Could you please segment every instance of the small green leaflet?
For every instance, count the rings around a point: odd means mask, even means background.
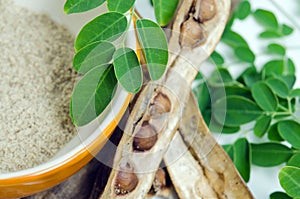
[[[249,47],[238,47],[234,49],[234,52],[237,58],[239,58],[239,59],[248,63],[254,63],[255,59],[255,54],[253,53]]]
[[[153,4],[155,13],[155,17],[157,21],[160,26],[166,26],[171,20],[172,19],[178,5],[179,0],[152,0]]]
[[[253,130],[255,135],[260,138],[263,137],[268,130],[270,126],[272,119],[272,117],[267,115],[268,116],[263,116],[258,119],[257,120]]]
[[[287,36],[293,33],[294,29],[291,27],[285,24],[284,23],[281,27],[281,33],[285,36]]]
[[[300,169],[300,151],[296,151],[298,152],[292,156],[289,160],[287,164],[287,166],[292,166],[299,167]]]
[[[244,38],[239,34],[233,31],[229,30],[228,30],[224,32],[222,36],[222,41],[226,44],[234,48],[239,47],[248,47],[248,44]]]
[[[300,194],[300,168],[288,166],[286,166],[281,169],[279,173],[279,180],[281,185],[288,195],[292,197],[293,198],[299,198]]]
[[[283,121],[279,122],[278,127],[279,134],[280,134],[282,138],[283,138],[291,144],[294,148],[299,149],[300,149],[300,124],[295,121],[291,120],[285,120],[287,121]]]
[[[267,48],[270,53],[282,56],[285,56],[286,52],[285,46],[284,48],[282,45],[274,43],[270,44],[269,44]]]
[[[138,38],[141,44],[142,50],[144,54],[149,72],[150,74],[150,78],[153,80],[157,80],[164,74],[168,60],[168,49],[167,40],[165,35],[162,29],[155,23],[149,20],[145,19],[141,19],[136,22]]]
[[[226,150],[226,152],[233,162],[234,156],[234,152],[233,145],[224,145],[222,146],[224,150],[225,152]]]
[[[117,83],[117,79],[115,78],[114,71],[112,66],[106,67],[98,66],[88,72],[76,85],[73,92],[72,96],[71,109],[71,113],[72,119],[75,125],[79,126],[83,126],[87,124],[93,120],[103,112],[103,111],[112,100]]]
[[[142,85],[142,72],[139,61],[136,54],[132,49],[124,47],[119,49],[114,53],[113,58],[113,63],[116,76],[119,82],[128,92],[135,93],[139,91]]]
[[[199,108],[202,111],[204,111],[206,107],[210,104],[209,90],[204,78],[203,77],[201,73],[198,73],[197,77],[196,78],[195,84],[198,84],[194,87],[193,88],[193,92],[197,100]]]
[[[245,0],[241,2],[240,2],[237,9],[236,10],[234,14],[236,18],[240,19],[241,20],[242,20],[248,17],[248,16],[251,12],[251,5],[249,1]]]
[[[289,96],[292,98],[294,98],[298,97],[299,99],[300,95],[300,88],[296,89],[295,89],[291,91]]]
[[[68,14],[84,12],[95,8],[99,6],[105,2],[105,0],[67,0],[64,6],[64,12]]]
[[[263,111],[252,101],[244,97],[236,96],[230,96],[221,99],[217,101],[216,102],[213,106],[213,115],[215,119],[216,119],[218,123],[223,124],[223,123],[228,126],[239,126],[246,123],[250,122],[256,119],[262,115]]]
[[[106,40],[109,41],[113,41],[120,37],[122,33],[126,31],[127,25],[127,20],[125,16],[123,14],[115,12],[108,12],[106,13],[101,15],[97,17],[88,23],[82,28],[77,37],[75,43],[75,47],[76,51],[78,51],[84,47],[94,42]]]
[[[278,131],[278,123],[276,123],[272,125],[271,126],[268,131],[268,139],[272,141],[279,141],[279,142],[283,141],[283,140]]]
[[[246,182],[248,182],[250,178],[251,160],[251,146],[245,138],[239,138],[233,145],[233,161],[236,167],[241,175],[245,181]]]
[[[224,87],[224,85],[226,86],[233,85],[235,81],[233,79],[231,75],[227,69],[225,68],[219,68],[213,72],[208,80],[208,82],[211,86],[218,87]]]
[[[110,11],[114,11],[122,13],[128,12],[127,11],[134,5],[135,1],[136,0],[107,0],[107,6]]]
[[[278,78],[268,78],[266,81],[266,83],[276,95],[282,98],[284,98],[288,97],[289,93],[289,89],[286,83]]]
[[[80,73],[84,74],[95,67],[100,66],[100,65],[107,66],[112,59],[113,53],[115,52],[115,48],[114,45],[108,42],[100,41],[102,42],[95,42],[83,48],[79,51],[77,53],[74,57],[73,61],[73,65],[74,69]]]
[[[278,100],[274,93],[272,91],[267,85],[266,83],[262,82],[258,82],[254,84],[251,89],[252,95],[259,107],[266,111],[268,111],[272,112],[276,111],[278,104]]]
[[[278,143],[262,143],[260,144],[253,144],[251,145],[252,153],[252,163],[259,166],[266,167],[270,167],[279,165],[289,160],[289,159],[292,155],[292,150],[286,146]]]
[[[278,34],[278,31],[272,30],[268,30],[261,32],[259,35],[260,38],[265,39],[269,39],[280,38],[282,36],[279,32]]]
[[[280,192],[275,192],[270,195],[270,199],[293,199],[286,194],[287,193]]]
[[[254,17],[257,21],[258,22],[266,28],[270,30],[277,30],[279,26],[278,22],[275,16],[272,12],[265,10],[261,9],[257,9],[253,14]]]
[[[216,51],[215,51],[210,55],[212,56],[210,56],[214,63],[218,65],[221,65],[225,63],[224,58],[220,55],[222,54],[220,54]]]

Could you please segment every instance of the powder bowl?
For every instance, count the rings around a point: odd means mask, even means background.
[[[78,129],[78,133],[49,160],[32,168],[22,170],[14,172],[2,173],[0,171],[0,199],[5,198],[18,198],[30,195],[49,188],[53,187],[72,175],[84,166],[98,153],[112,133],[125,111],[130,100],[130,95],[120,88],[118,88],[110,105],[98,118],[88,125]],[[64,14],[63,9],[64,1],[58,0],[14,0],[17,4],[25,7],[38,13],[44,13],[50,16],[56,23],[64,25],[75,36],[83,25],[96,16],[103,12],[104,6],[86,13],[80,14],[68,15]]]

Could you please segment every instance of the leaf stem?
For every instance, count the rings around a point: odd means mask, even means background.
[[[294,18],[292,17],[283,9],[282,8],[278,3],[273,0],[270,0],[270,1],[282,14],[286,16],[295,27],[300,31],[300,26]]]

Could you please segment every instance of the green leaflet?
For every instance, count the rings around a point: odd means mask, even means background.
[[[213,106],[213,115],[215,119],[216,119],[218,123],[227,125],[228,126],[239,126],[246,123],[250,122],[256,119],[262,115],[263,111],[252,101],[246,98],[238,96],[230,96],[221,99],[217,101],[216,102]]]
[[[245,138],[239,138],[233,145],[233,161],[236,167],[241,175],[245,181],[246,182],[248,182],[250,178],[251,160],[251,146]]]
[[[240,3],[234,14],[236,18],[240,19],[241,20],[242,20],[248,17],[248,16],[251,12],[251,5],[249,1],[246,0],[241,2]]]
[[[84,12],[95,8],[99,6],[105,2],[105,0],[67,0],[64,6],[64,12],[68,14]]]
[[[91,70],[77,83],[75,87],[72,95],[71,112],[72,119],[75,125],[80,126],[86,125],[100,115],[110,102],[112,100],[117,82],[117,79],[115,78],[114,71],[112,66],[106,67],[98,66]]]
[[[268,116],[263,116],[256,120],[256,123],[254,127],[254,134],[258,137],[263,137],[268,130],[270,126],[272,119],[272,117],[267,115]]]
[[[273,112],[277,110],[278,103],[278,99],[277,98],[270,88],[268,87],[266,83],[262,82],[258,82],[254,84],[251,89],[252,95],[256,102],[263,110]]]
[[[155,17],[157,21],[160,26],[166,26],[170,22],[174,15],[179,1],[177,0],[153,0],[153,4],[155,13]]]
[[[161,28],[155,23],[149,20],[145,19],[140,19],[142,20],[137,20],[136,24],[137,28],[137,32],[138,38],[141,44],[142,50],[144,54],[149,72],[150,74],[150,78],[153,80],[157,80],[164,74],[168,60],[168,49],[167,40],[165,35]]]
[[[74,69],[80,73],[86,74],[84,73],[86,73],[90,70],[100,65],[107,66],[112,59],[113,53],[115,52],[115,48],[113,44],[103,41],[99,41],[101,42],[95,42],[83,48],[79,51],[77,53],[74,57],[73,61],[73,65]]]
[[[134,4],[135,2],[135,0],[107,0],[107,4],[108,10],[123,13],[127,12]]]
[[[124,47],[119,49],[114,53],[113,58],[113,63],[116,76],[119,82],[128,92],[135,93],[139,91],[142,85],[143,80],[142,79],[142,72],[139,61],[136,54],[132,49]]]
[[[282,35],[276,31],[272,30],[268,30],[261,32],[259,35],[260,38],[265,39],[269,39],[280,38]]]
[[[211,86],[218,87],[222,87],[230,85],[233,85],[235,81],[233,79],[231,75],[227,69],[225,68],[219,68],[213,72],[208,80],[208,82]]]
[[[78,51],[84,47],[94,42],[107,40],[108,41],[113,41],[120,37],[125,31],[127,27],[127,20],[125,16],[123,14],[115,12],[108,12],[97,17],[88,23],[82,28],[77,37],[75,43],[75,47],[76,51]]]
[[[270,44],[269,44],[267,48],[270,53],[282,56],[285,56],[286,52],[285,46],[284,48],[282,45],[274,43]]]
[[[284,98],[288,97],[289,93],[289,89],[286,83],[278,78],[270,78],[266,80],[266,83],[276,95],[282,98]]]
[[[287,193],[280,192],[275,192],[270,195],[270,199],[293,199],[286,194]]]
[[[291,98],[295,98],[298,97],[299,99],[300,95],[300,89],[298,88],[299,89],[295,89],[291,91],[289,95]]]
[[[286,146],[278,143],[263,143],[261,144],[253,144],[251,145],[252,153],[252,163],[259,166],[266,167],[270,167],[279,165],[289,160],[289,159],[292,155],[292,150]]]
[[[292,156],[289,160],[287,164],[287,166],[292,166],[299,167],[300,169],[300,151],[297,152],[297,153]]]
[[[294,148],[299,149],[300,149],[300,124],[292,120],[287,120],[285,121],[280,121],[278,124],[278,129],[280,136],[291,144]]]
[[[239,47],[249,47],[248,44],[244,38],[239,34],[231,30],[228,30],[224,32],[222,36],[222,41],[228,45],[234,48]]]
[[[225,60],[224,62],[224,59],[221,54],[220,54],[216,51],[215,51],[211,54],[210,58],[211,56],[211,58],[215,64],[220,65],[224,64]]]
[[[279,26],[278,22],[275,16],[272,12],[265,10],[261,9],[257,9],[253,14],[254,17],[257,21],[258,22],[266,28],[270,30],[277,30]]]
[[[195,81],[196,86],[193,87],[193,92],[196,98],[198,103],[199,109],[203,112],[210,103],[210,92],[207,84],[206,83],[204,78],[201,73],[198,73],[198,74]]]
[[[288,195],[293,198],[299,198],[300,194],[300,168],[288,166],[286,166],[281,169],[279,173],[279,180],[281,185]]]
[[[287,36],[293,33],[294,29],[291,27],[285,24],[282,24],[281,29],[281,31],[282,35]]]
[[[254,63],[255,59],[256,58],[254,53],[253,53],[249,47],[236,47],[234,50],[234,54],[235,52],[236,57],[245,62],[250,63]]]
[[[268,131],[268,139],[272,141],[279,141],[279,142],[283,141],[283,140],[278,131],[278,123],[276,123],[272,125],[271,126]]]

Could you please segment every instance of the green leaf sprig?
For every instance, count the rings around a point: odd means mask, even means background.
[[[274,14],[267,10],[262,9],[252,10],[250,1],[242,0],[228,24],[224,33],[221,41],[230,48],[241,65],[248,66],[237,78],[233,78],[226,65],[226,61],[222,54],[216,51],[211,55],[211,59],[218,67],[207,79],[200,73],[196,79],[196,85],[193,90],[198,101],[199,107],[211,131],[227,134],[239,133],[245,123],[247,128],[252,127],[246,133],[253,132],[257,139],[263,139],[259,143],[251,143],[244,137],[238,139],[231,144],[225,145],[223,147],[233,161],[245,181],[248,183],[252,164],[263,167],[271,167],[286,164],[279,172],[278,170],[280,184],[287,193],[275,192],[269,195],[271,199],[294,198],[300,198],[300,122],[297,116],[298,103],[300,95],[300,89],[294,88],[296,78],[295,73],[296,69],[293,60],[288,57],[286,52],[287,48],[278,42],[281,38],[289,36],[293,33],[293,28],[285,24],[280,24]],[[256,55],[249,46],[246,40],[238,33],[232,30],[232,26],[235,20],[243,20],[253,16],[258,25],[265,29],[258,36],[259,40],[270,41],[265,50],[266,54],[270,55],[271,59],[261,66],[257,68],[255,63]],[[261,67],[261,71],[256,69]]]
[[[99,116],[109,104],[113,98],[118,83],[127,91],[131,93],[137,93],[141,88],[143,82],[141,64],[135,51],[130,48],[125,46],[126,37],[130,24],[135,23],[137,38],[141,46],[141,50],[144,55],[150,76],[151,80],[158,80],[164,74],[168,60],[168,49],[166,37],[160,26],[168,24],[172,17],[179,2],[170,0],[171,4],[166,6],[166,1],[158,0],[154,0],[154,7],[158,23],[145,19],[139,19],[134,8],[135,0],[107,0],[107,5],[108,11],[98,16],[86,24],[80,31],[74,43],[76,53],[73,60],[74,69],[83,76],[76,85],[72,96],[70,110],[73,123],[78,126],[82,126],[87,124]],[[67,0],[64,7],[64,11],[68,14],[84,12],[95,8],[103,4],[105,0]],[[134,16],[138,18],[137,20],[133,20]]]

